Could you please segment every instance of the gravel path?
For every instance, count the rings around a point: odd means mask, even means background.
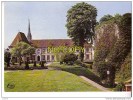
[[[90,84],[94,86],[95,87],[96,87],[101,90],[104,91],[110,91],[108,89],[102,86],[91,80],[84,76],[78,76],[80,77],[86,81]]]

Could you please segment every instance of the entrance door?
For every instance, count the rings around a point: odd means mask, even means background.
[[[37,61],[40,61],[40,56],[37,56]]]

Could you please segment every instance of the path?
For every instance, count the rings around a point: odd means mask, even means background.
[[[47,62],[45,65],[47,66],[51,64],[53,62]]]
[[[91,80],[84,76],[78,76],[80,77],[86,81],[90,84],[94,86],[95,87],[96,87],[101,90],[104,91],[110,91],[108,89],[102,86]]]

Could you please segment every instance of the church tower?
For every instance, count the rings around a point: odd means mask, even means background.
[[[30,27],[30,21],[29,19],[28,31],[28,33],[27,38],[30,43],[32,39],[32,37]]]

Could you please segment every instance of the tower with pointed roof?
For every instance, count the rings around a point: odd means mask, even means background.
[[[30,27],[30,21],[29,19],[28,31],[27,38],[30,43],[32,39],[32,37]]]

